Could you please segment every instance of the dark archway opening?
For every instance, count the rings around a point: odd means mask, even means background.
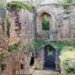
[[[34,53],[32,53],[32,56],[30,62],[30,66],[33,66],[34,64]]]
[[[6,64],[1,64],[1,71],[4,71],[6,68]]]
[[[22,57],[20,65],[20,69],[23,70],[24,68],[24,59]]]
[[[24,64],[21,64],[20,67],[21,70],[25,69],[24,68]]]
[[[31,57],[30,66],[33,66],[34,64],[34,57]]]
[[[55,62],[56,54],[56,50],[53,46],[49,45],[48,45],[44,47],[44,69],[48,69],[55,70],[55,66],[56,66]]]

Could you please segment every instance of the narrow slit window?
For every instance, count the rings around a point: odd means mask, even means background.
[[[31,57],[30,66],[33,66],[34,64],[34,57]]]
[[[24,64],[21,64],[20,66],[23,71],[24,68]]]
[[[6,68],[6,64],[1,64],[1,71],[4,71]]]

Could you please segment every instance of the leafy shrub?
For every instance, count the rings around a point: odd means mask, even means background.
[[[75,62],[72,62],[74,60],[75,61],[75,59],[68,59],[70,60],[65,60],[63,63],[65,72],[68,73],[75,73]]]
[[[14,50],[17,50],[18,48],[18,44],[14,43],[16,44],[14,44],[10,46],[9,45],[8,51],[11,52]]]

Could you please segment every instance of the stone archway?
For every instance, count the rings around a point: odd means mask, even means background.
[[[48,12],[44,11],[42,12],[40,12],[37,16],[37,32],[43,31],[42,30],[42,18],[45,14],[46,15],[49,17],[49,21],[52,26],[56,26],[54,24],[54,18],[52,14]],[[39,28],[40,28],[40,29],[39,30]]]
[[[55,52],[56,54],[56,49],[51,46],[52,45],[48,45],[44,47],[44,68],[48,69],[52,69],[55,70],[55,65],[56,67],[55,60],[55,54],[56,56]]]
[[[52,39],[52,41],[55,36],[56,35],[52,32],[55,32],[56,28],[55,18],[53,14],[50,12],[44,11],[42,12],[41,10],[37,16],[37,22],[36,20],[37,24],[37,33],[41,35],[43,34],[43,35],[47,36],[48,35],[48,37]],[[43,16],[45,16],[46,14],[48,21],[49,19],[49,30],[43,30],[42,27],[43,29],[42,24]],[[45,35],[46,33],[47,35]]]
[[[53,70],[60,71],[60,62],[59,53],[58,49],[55,48],[51,45],[46,45],[44,48],[44,69],[49,69]]]

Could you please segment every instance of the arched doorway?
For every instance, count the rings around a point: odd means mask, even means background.
[[[34,64],[34,57],[31,57],[30,66],[33,66]]]
[[[56,54],[56,49],[51,46],[52,45],[48,45],[44,47],[44,69],[50,69],[55,70],[55,66],[56,66],[55,62]]]
[[[30,62],[30,66],[33,66],[34,64],[35,58],[34,60],[34,55],[33,52],[31,58]]]

